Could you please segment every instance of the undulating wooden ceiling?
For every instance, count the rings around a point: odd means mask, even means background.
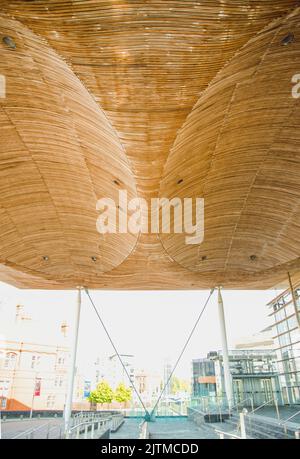
[[[82,1],[0,1],[0,73],[6,77],[6,97],[0,100],[0,279],[23,288],[73,288],[81,284],[92,288],[127,289],[197,289],[222,285],[227,288],[267,288],[285,281],[289,270],[296,279],[300,270],[300,100],[291,97],[292,76],[300,72],[300,2],[295,0],[117,1],[92,0]],[[96,229],[96,203],[99,198],[106,197],[116,200],[120,189],[126,189],[129,197],[205,197],[205,238],[200,245],[186,245],[184,234],[99,234]],[[12,48],[4,37],[10,37],[16,46]]]

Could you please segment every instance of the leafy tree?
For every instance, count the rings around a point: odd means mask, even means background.
[[[102,404],[107,403],[111,403],[114,397],[114,393],[112,389],[107,382],[103,381],[97,385],[97,386],[95,390],[90,393],[89,400],[92,403],[98,403]]]
[[[89,393],[91,394],[88,396],[88,400],[93,404],[97,404],[98,397],[97,390],[95,390]]]
[[[116,401],[121,403],[124,402],[130,401],[132,397],[132,393],[131,389],[127,387],[122,383],[120,383],[116,389],[114,396],[114,398]]]
[[[171,380],[171,393],[175,395],[179,392],[187,392],[190,390],[190,386],[188,382],[186,380],[180,379],[175,376],[173,376]]]

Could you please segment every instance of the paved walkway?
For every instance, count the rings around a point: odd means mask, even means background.
[[[142,418],[125,418],[125,420],[121,427],[115,432],[111,432],[110,437],[112,439],[138,439],[139,435],[139,427],[143,420]]]
[[[39,430],[35,432],[34,437],[36,439],[44,439],[48,437],[50,439],[59,438],[60,433],[59,428],[63,422],[62,418],[52,418],[50,419],[44,419],[20,420],[12,421],[10,420],[6,421],[2,421],[2,439],[11,439],[17,435],[22,433],[32,428],[39,428]],[[47,433],[49,428],[49,434]]]
[[[156,418],[155,422],[149,424],[150,439],[217,439],[218,437],[215,433],[213,429],[207,424],[202,425],[198,426],[193,422],[187,418],[178,418],[174,419],[170,418]]]
[[[213,439],[218,437],[215,433],[213,428],[206,424],[200,427],[193,422],[186,418],[173,418],[156,418],[155,422],[149,423],[150,439]],[[114,433],[111,433],[111,439],[137,439],[139,435],[139,426],[143,419],[126,418],[124,423],[118,431]]]
[[[227,431],[231,431],[233,427],[225,423],[205,424],[198,426],[193,422],[187,418],[173,418],[156,418],[155,422],[150,423],[149,427],[151,438],[156,439],[208,439],[219,438],[215,432],[214,428]],[[2,438],[7,439],[11,438],[31,428],[40,427],[40,430],[35,433],[34,438],[50,438],[58,438],[60,433],[59,428],[62,423],[62,418],[54,418],[50,419],[40,419],[8,421],[2,422]],[[124,423],[118,431],[110,434],[112,439],[137,439],[139,435],[139,427],[143,418],[126,418]],[[300,407],[279,407],[281,420],[286,419],[300,409]],[[274,407],[264,407],[256,413],[265,416],[276,417],[276,412]],[[300,423],[300,414],[291,421]],[[49,433],[48,432],[48,424],[49,422]]]

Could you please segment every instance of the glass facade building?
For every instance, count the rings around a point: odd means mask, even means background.
[[[208,358],[203,358],[201,359],[196,359],[192,361],[192,393],[194,398],[197,398],[216,395],[216,387],[215,366],[214,362]]]
[[[300,308],[300,284],[295,289],[295,295],[296,305],[294,302],[290,290],[287,290],[278,296],[267,305],[270,311],[270,317],[274,320],[272,325],[277,355],[280,383],[282,391],[283,400],[285,404],[300,404],[300,322],[299,318]]]
[[[266,402],[276,398],[281,405],[282,401],[276,361],[276,352],[272,350],[233,350],[229,352],[229,362],[234,394],[235,404],[248,399],[252,398],[254,406],[258,406]],[[192,364],[193,368],[193,398],[196,399],[202,397],[212,397],[225,398],[225,386],[223,366],[223,357],[221,352],[210,352],[206,359],[201,359],[193,360]]]

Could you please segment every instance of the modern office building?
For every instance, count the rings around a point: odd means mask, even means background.
[[[290,289],[286,290],[271,301],[267,306],[273,323],[272,327],[276,348],[279,374],[283,397],[284,404],[300,404],[300,323],[299,319],[300,311],[300,283],[294,287],[294,299]]]
[[[251,350],[255,349],[264,350],[274,350],[275,346],[272,330],[272,326],[269,325],[265,328],[259,332],[245,337],[240,337],[235,343],[234,349],[239,350],[245,350],[249,349]]]
[[[258,406],[265,402],[275,399],[281,404],[282,403],[278,376],[276,366],[276,356],[275,351],[248,349],[246,350],[233,350],[229,351],[229,363],[234,396],[234,402],[237,403],[252,398],[254,406]],[[226,398],[225,387],[223,361],[223,357],[222,352],[210,352],[206,358],[193,360],[192,365],[193,376],[192,379],[192,394],[193,398],[212,397]]]
[[[206,358],[194,359],[192,362],[192,397],[197,398],[211,396],[216,396],[217,390],[216,385],[216,381],[215,362],[208,357]]]

